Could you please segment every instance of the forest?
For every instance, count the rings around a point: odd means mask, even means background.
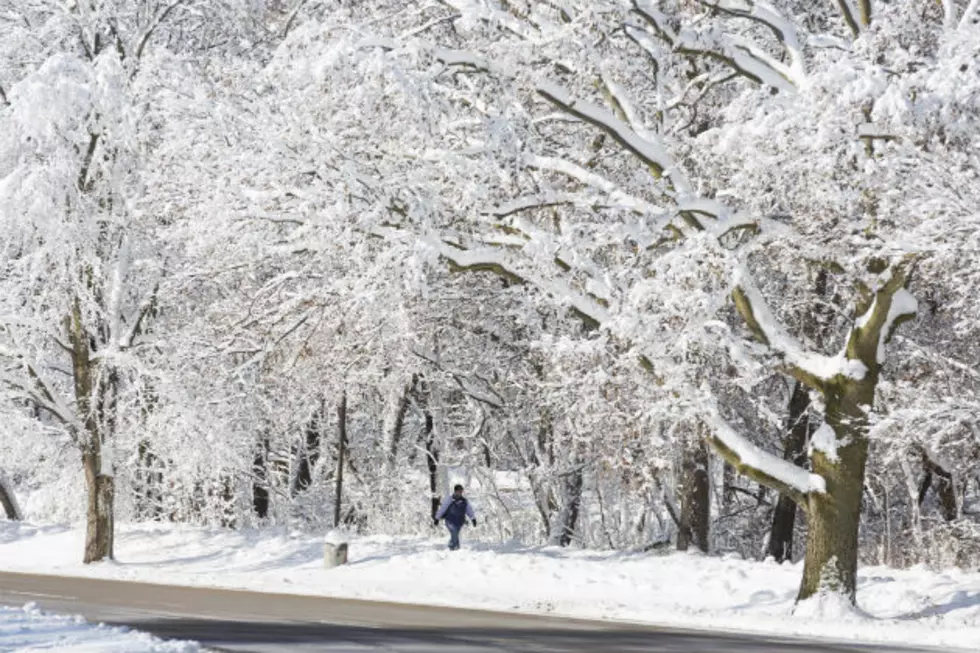
[[[86,523],[85,562],[112,558],[116,522],[164,521],[239,529],[284,524],[313,531],[339,526],[355,533],[432,534],[432,516],[452,480],[464,482],[479,506],[483,537],[559,546],[639,551],[690,550],[804,562],[800,599],[828,590],[854,601],[858,564],[978,568],[980,550],[980,0],[0,0],[0,517]]]

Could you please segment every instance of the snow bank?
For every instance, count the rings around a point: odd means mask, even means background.
[[[821,637],[975,650],[980,639],[980,574],[953,570],[863,568],[859,576],[859,610],[847,612],[811,603],[794,607],[802,567],[687,554],[666,555],[573,550],[491,544],[479,540],[480,529],[464,530],[462,552],[448,553],[441,528],[433,539],[379,537],[351,538],[349,565],[322,570],[322,536],[282,530],[237,532],[166,525],[133,525],[120,527],[116,542],[117,564],[81,566],[83,530],[0,522],[0,567],[18,571],[381,600],[630,621],[671,626],[733,630],[791,636]]]
[[[54,650],[64,653],[196,653],[201,650],[197,644],[188,642],[166,642],[146,634],[119,628],[89,624],[81,618],[46,614],[30,604],[21,608],[0,607],[0,651],[19,651]]]

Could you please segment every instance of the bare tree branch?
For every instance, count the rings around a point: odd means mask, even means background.
[[[176,0],[162,10],[152,19],[143,36],[140,40],[135,52],[135,59],[139,61],[148,42],[156,30],[167,18],[173,10],[189,1],[190,0]]]
[[[860,33],[860,27],[856,15],[855,9],[851,3],[851,0],[837,0],[837,4],[846,23],[855,37],[857,37]]]

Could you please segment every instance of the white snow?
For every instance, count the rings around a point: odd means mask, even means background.
[[[484,58],[465,51],[439,48],[433,52],[434,57],[438,60],[449,66],[468,66],[480,70],[490,70],[490,63]]]
[[[738,630],[790,636],[822,637],[976,650],[980,637],[980,574],[948,569],[938,573],[921,567],[903,570],[867,566],[859,572],[858,610],[841,619],[840,612],[807,603],[793,610],[801,573],[801,566],[678,553],[663,555],[487,544],[479,540],[484,525],[463,532],[463,551],[448,553],[441,528],[433,538],[352,537],[349,564],[329,570],[322,569],[322,536],[284,531],[235,531],[160,525],[127,525],[119,528],[116,544],[118,563],[86,566],[80,564],[84,529],[0,522],[0,567],[17,571],[314,595],[320,595],[562,615],[581,618],[621,620],[684,627]]]
[[[658,218],[665,224],[672,215],[662,207],[651,203],[624,192],[617,185],[600,175],[585,169],[567,160],[530,154],[526,154],[523,158],[525,164],[530,167],[545,170],[549,170],[560,173],[607,194],[611,205],[620,207]],[[655,228],[662,225],[656,224]]]
[[[916,315],[918,307],[918,303],[915,297],[905,288],[901,288],[892,296],[888,314],[881,330],[876,351],[876,359],[879,364],[885,363],[885,345],[896,320],[903,316]],[[877,306],[878,299],[877,296],[872,304],[855,322],[855,327],[860,329],[865,327],[872,317]]]
[[[49,614],[38,610],[32,603],[20,608],[0,606],[0,651],[21,652],[45,650],[67,653],[195,653],[201,650],[196,643],[181,641],[163,641],[149,635],[122,628],[91,624],[78,617]]]
[[[728,11],[760,21],[778,32],[791,62],[789,69],[792,74],[791,79],[797,83],[805,76],[805,69],[804,58],[794,23],[788,20],[772,5],[761,0],[748,1],[744,0],[719,0],[718,5],[723,11]]]
[[[348,534],[341,530],[337,529],[331,529],[324,537],[324,544],[339,545],[348,543],[351,538]]]
[[[755,285],[751,273],[744,264],[736,268],[733,276],[735,285],[742,289],[751,304],[752,312],[760,327],[768,339],[770,348],[783,355],[788,363],[822,380],[829,380],[840,375],[860,381],[868,371],[860,361],[848,358],[844,350],[833,356],[829,356],[807,351],[800,342],[784,330],[769,308],[762,294]]]
[[[824,423],[812,434],[810,442],[810,449],[822,452],[832,463],[838,461],[837,446],[837,439],[836,434],[832,427],[828,424]]]
[[[881,364],[885,362],[885,345],[896,320],[902,317],[911,315],[913,316],[917,313],[918,305],[916,298],[905,288],[900,288],[893,296],[887,317],[880,336],[876,354],[877,363]]]
[[[661,142],[653,132],[645,131],[643,137],[609,111],[586,100],[574,97],[568,90],[550,82],[543,82],[538,85],[538,92],[565,106],[569,107],[596,125],[601,125],[616,137],[637,155],[646,161],[654,164],[664,171],[676,169],[674,162]],[[684,178],[679,176],[673,180],[678,192],[688,192]]]
[[[463,267],[483,265],[495,265],[512,272],[520,269],[519,276],[531,285],[541,289],[563,303],[573,307],[577,310],[593,319],[601,325],[609,322],[609,312],[597,302],[574,289],[571,285],[562,279],[547,279],[519,268],[506,252],[496,247],[484,248],[476,250],[462,250],[431,238],[426,241],[431,250]]]
[[[826,489],[825,479],[766,451],[755,445],[731,428],[715,411],[710,409],[705,411],[712,419],[715,435],[730,449],[736,454],[743,463],[766,474],[770,477],[778,480],[804,494],[811,492],[825,493]]]

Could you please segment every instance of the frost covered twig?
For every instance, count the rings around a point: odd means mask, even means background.
[[[702,5],[734,17],[747,19],[760,24],[771,30],[785,49],[791,63],[790,68],[797,84],[804,73],[804,62],[802,50],[795,25],[785,17],[773,6],[767,2],[748,0],[698,0]]]
[[[749,41],[725,33],[711,32],[700,33],[692,30],[673,31],[668,25],[667,17],[645,0],[633,0],[634,11],[642,18],[658,37],[679,54],[705,57],[722,63],[740,75],[758,84],[764,84],[783,91],[794,91],[802,71],[802,63],[793,62],[793,67],[788,67],[775,60],[762,49]]]
[[[659,175],[667,174],[674,168],[672,159],[661,142],[643,138],[609,111],[587,101],[575,98],[568,91],[553,84],[540,84],[537,90],[540,95],[566,112],[604,131],[626,149],[642,161]]]
[[[841,372],[842,367],[839,359],[809,352],[798,341],[785,331],[772,314],[761,293],[756,286],[747,268],[743,265],[735,270],[735,285],[732,295],[736,308],[757,340],[772,351],[783,358],[785,362],[785,371],[791,376],[810,387],[819,390],[823,389],[827,380]]]

